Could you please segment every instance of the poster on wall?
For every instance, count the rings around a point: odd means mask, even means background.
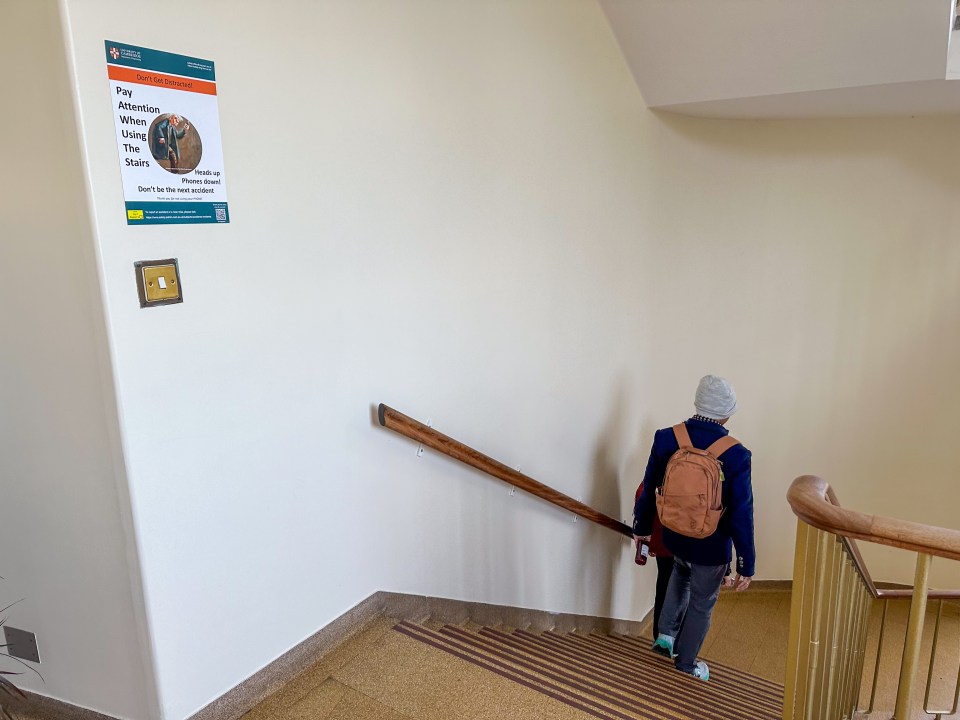
[[[106,57],[121,169],[127,224],[155,224],[229,223],[229,217],[216,89],[214,62],[145,48],[107,40],[105,44]]]

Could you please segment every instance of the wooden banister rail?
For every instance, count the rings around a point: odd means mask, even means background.
[[[880,588],[876,585],[871,576],[854,537],[842,536],[841,540],[847,548],[853,561],[855,569],[874,598],[879,599],[911,599],[914,592],[912,588],[907,587],[899,588]],[[796,485],[807,478],[812,478],[818,482],[815,489],[818,494],[825,484],[826,488],[821,500],[816,502],[827,502],[839,509],[843,509],[833,489],[822,479],[811,476],[803,476],[795,481],[788,492],[788,501]],[[951,600],[960,599],[960,590],[928,590],[928,596],[929,600]],[[794,512],[802,519],[822,530],[833,531],[828,528],[817,525],[808,521],[794,508]],[[792,499],[789,504],[794,507]]]
[[[954,560],[960,560],[960,531],[858,512],[840,507],[827,482],[819,477],[807,475],[795,479],[787,494],[788,501],[795,514],[806,523],[819,529],[847,538],[858,539]]]
[[[915,590],[911,589],[878,589],[878,593],[875,597],[879,599],[908,599],[912,598]],[[928,599],[933,600],[955,600],[960,599],[960,590],[940,590],[932,589],[928,591]]]
[[[553,489],[454,439],[449,437],[386,405],[380,404],[378,408],[378,419],[381,426],[385,427],[470,466],[586,519],[608,528],[631,539],[633,535],[631,527],[596,510],[587,505]]]

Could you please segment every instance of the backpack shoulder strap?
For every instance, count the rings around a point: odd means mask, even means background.
[[[693,445],[686,427],[684,423],[680,423],[672,427],[680,449],[689,448],[693,448]]]
[[[717,440],[706,449],[706,452],[715,458],[719,459],[722,454],[733,447],[740,444],[738,440],[728,435]]]

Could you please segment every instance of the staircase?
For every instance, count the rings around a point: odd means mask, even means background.
[[[706,684],[679,673],[636,640],[615,636],[526,632],[441,625],[435,627],[404,622],[392,625],[390,634],[457,658],[464,667],[498,680],[504,692],[517,687],[551,704],[551,717],[647,718],[705,720],[761,718],[843,720],[876,713],[888,718],[882,690],[896,675],[894,718],[960,716],[960,674],[955,681],[952,704],[931,707],[931,690],[944,682],[937,651],[944,602],[960,601],[960,590],[930,590],[930,567],[934,557],[960,562],[960,531],[843,509],[829,483],[815,476],[801,476],[792,483],[787,500],[798,519],[788,636],[771,649],[786,651],[785,686],[750,674],[760,656],[751,664],[739,639],[747,633],[775,637],[753,617],[738,625],[733,655],[722,659],[742,665],[740,670],[711,661],[712,681]],[[380,425],[632,540],[631,527],[381,403],[377,411]],[[858,549],[858,539],[916,553],[914,585],[889,589],[876,586]],[[895,602],[907,600],[910,604],[897,671],[885,668],[885,618]],[[939,602],[926,674],[921,670],[926,618],[931,600]],[[446,717],[487,718],[486,710],[460,712],[447,695]],[[928,680],[925,694],[918,687],[924,674]],[[877,625],[874,612],[879,606],[882,614]],[[420,717],[424,713],[410,712],[405,717]]]
[[[650,652],[647,641],[615,635],[568,633],[481,626],[471,622],[454,626],[432,619],[413,622],[382,617],[245,713],[243,720],[524,720],[773,720],[782,717],[783,687],[777,683],[710,660],[711,680],[705,683],[676,671],[668,660]]]
[[[433,628],[408,622],[399,622],[393,630],[563,703],[592,717],[628,720],[773,720],[782,716],[783,686],[730,667],[711,663],[711,680],[706,683],[676,671],[671,662],[651,652],[646,641],[611,635],[546,632],[538,634],[522,630],[506,631],[488,627],[471,629],[448,625]]]

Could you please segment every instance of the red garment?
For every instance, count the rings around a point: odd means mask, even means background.
[[[650,548],[651,554],[655,557],[665,557],[663,558],[673,557],[673,555],[665,546],[663,540],[663,529],[658,517],[654,516],[651,535]],[[643,487],[643,482],[641,482],[637,489],[635,496],[635,503],[642,493]]]

